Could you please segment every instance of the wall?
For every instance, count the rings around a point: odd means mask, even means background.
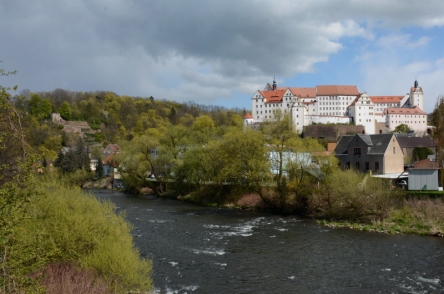
[[[426,185],[426,190],[434,190],[434,191],[438,190],[439,185],[438,184],[438,169],[413,169],[409,171],[408,190],[422,190]]]
[[[388,146],[384,155],[384,172],[385,174],[390,173],[399,173],[404,171],[404,155],[402,150],[398,142],[395,137],[394,135]],[[395,148],[395,152],[393,152],[393,148]]]

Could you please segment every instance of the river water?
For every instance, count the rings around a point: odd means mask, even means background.
[[[136,246],[140,249],[141,255],[153,261],[155,293],[436,293],[444,293],[444,239],[433,237],[390,235],[346,229],[331,229],[294,216],[284,216],[248,211],[204,207],[178,201],[147,196],[129,196],[119,192],[104,190],[91,190],[97,198],[111,200],[119,209],[127,211],[127,220],[136,227],[133,233]]]

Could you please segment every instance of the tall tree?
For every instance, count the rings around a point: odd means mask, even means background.
[[[437,153],[436,151],[437,160],[442,168],[442,164],[444,157],[444,95],[441,95],[437,100],[436,105],[435,103],[435,108],[432,114],[432,122],[435,128],[433,135],[437,144]],[[440,174],[440,186],[444,186],[444,174],[442,171]]]
[[[65,120],[70,120],[72,115],[71,107],[67,101],[64,101],[58,109],[58,113],[60,113],[61,117]]]
[[[39,120],[50,118],[49,117],[52,111],[52,107],[50,102],[46,99],[42,99],[38,94],[33,94],[30,99],[29,103],[31,111],[31,114]]]

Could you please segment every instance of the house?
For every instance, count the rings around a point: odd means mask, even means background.
[[[119,146],[116,144],[108,144],[103,151],[103,155],[104,154],[107,156],[111,154],[118,154],[120,151],[120,146]]]
[[[320,139],[325,140],[326,148],[327,146],[327,151],[333,152],[337,145],[339,138],[345,135],[355,134],[360,133],[364,134],[365,130],[364,126],[344,125],[312,125],[310,126],[306,126],[302,134],[303,138],[309,138]]]
[[[360,134],[343,136],[335,149],[335,155],[339,160],[343,169],[352,168],[363,172],[367,172],[371,171],[378,174],[391,174],[402,173],[404,170],[404,155],[396,136],[393,134],[376,134],[372,135]]]
[[[410,108],[385,108],[384,112],[386,119],[386,127],[391,131],[395,130],[396,127],[401,124],[405,124],[416,133],[421,133],[423,134],[427,132],[427,114],[417,106]]]
[[[301,152],[297,153],[290,151],[282,151],[282,169],[284,176],[288,176],[289,169],[291,165],[296,164],[297,166],[308,167],[313,161],[311,153],[307,152]],[[273,151],[268,152],[269,160],[271,164],[271,171],[274,175],[279,173],[280,160],[281,161],[279,152]]]

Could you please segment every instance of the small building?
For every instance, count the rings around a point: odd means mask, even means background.
[[[426,159],[421,161],[416,162],[414,168],[409,170],[408,185],[408,190],[422,190],[435,191],[439,190],[438,174],[439,166],[438,162],[429,160],[430,159]]]
[[[363,172],[367,172],[371,171],[378,174],[389,174],[402,173],[404,170],[404,154],[394,134],[375,134],[373,135],[357,134],[353,136],[343,136],[335,149],[335,155],[339,160],[343,169],[348,169],[352,168]]]
[[[111,154],[118,154],[120,151],[120,146],[119,146],[116,144],[108,144],[103,151],[103,154],[107,156]]]

